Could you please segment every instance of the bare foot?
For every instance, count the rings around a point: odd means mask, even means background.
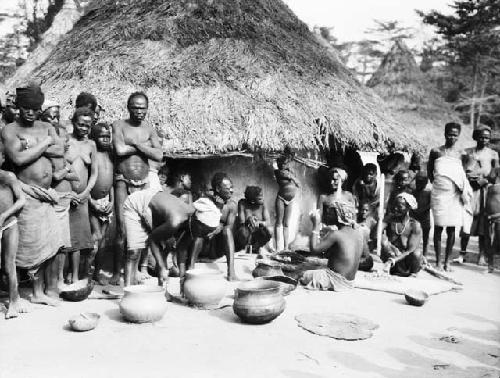
[[[449,273],[455,272],[454,271],[454,270],[450,268],[449,264],[447,263],[445,264],[444,265],[443,270]]]
[[[487,265],[485,260],[484,256],[482,256],[478,259],[477,264],[477,265],[481,266],[485,266]]]
[[[108,283],[111,285],[118,286],[120,286],[121,282],[121,274],[119,273],[114,273],[112,277],[110,278]]]
[[[59,300],[59,292],[50,290],[46,290],[45,294],[49,297],[53,299]]]
[[[60,304],[60,300],[52,298],[44,294],[37,296],[33,295],[30,299],[31,303],[48,305],[51,306],[57,306]]]
[[[148,279],[152,278],[153,277],[147,271],[138,271],[137,276],[137,280],[141,283]]]
[[[487,272],[490,273],[494,273],[495,269],[495,267],[490,265],[489,264]]]
[[[173,300],[173,298],[171,294],[167,291],[165,291],[165,297],[167,302],[172,302]]]
[[[10,303],[7,311],[5,315],[5,319],[17,318],[20,313],[27,313],[31,311],[31,307],[30,305],[26,300],[19,298],[19,299]]]
[[[238,281],[242,281],[234,274],[230,275],[228,275],[227,280],[231,282]]]
[[[436,264],[436,268],[434,268],[438,271],[443,272],[444,270],[442,264]]]

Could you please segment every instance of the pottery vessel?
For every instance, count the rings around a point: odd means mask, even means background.
[[[234,312],[239,316],[242,321],[253,324],[261,324],[269,322],[273,320],[281,314],[285,308],[285,301],[280,291],[280,283],[266,280],[256,280],[244,283],[235,290],[235,297],[233,307]]]
[[[62,291],[60,293],[60,297],[67,301],[77,302],[82,301],[88,298],[92,291],[94,287],[94,282],[91,280],[81,280],[68,286]]]
[[[256,267],[252,272],[252,276],[256,278],[258,277],[279,276],[283,276],[284,274],[279,264],[269,261],[259,261],[261,262],[257,262],[257,266]]]
[[[127,321],[136,323],[155,322],[160,320],[164,315],[167,309],[167,305],[163,288],[158,286],[138,285],[134,285],[124,288],[124,296],[120,303],[120,311],[122,315]]]
[[[191,269],[186,272],[184,287],[184,294],[190,304],[201,309],[213,309],[218,307],[220,302],[225,295],[226,291],[226,281],[224,280],[223,273],[216,270],[208,269]]]
[[[408,304],[415,306],[421,306],[428,300],[429,296],[428,294],[423,291],[419,290],[410,290],[405,293],[405,298]]]
[[[82,313],[69,319],[69,324],[72,330],[79,332],[89,331],[95,328],[100,318],[100,315],[96,313]]]

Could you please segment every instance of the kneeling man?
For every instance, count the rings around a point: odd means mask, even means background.
[[[342,291],[353,287],[352,281],[354,280],[363,250],[363,237],[362,232],[358,229],[353,228],[354,223],[354,205],[339,202],[335,202],[330,205],[330,211],[322,214],[326,224],[337,225],[338,230],[331,230],[324,237],[320,239],[320,232],[321,216],[319,212],[315,212],[310,216],[313,224],[313,231],[310,237],[310,249],[312,253],[323,253],[328,259],[328,269],[311,270],[305,271],[299,281],[309,289]]]
[[[410,216],[410,209],[415,210],[417,207],[416,199],[410,194],[402,192],[396,196],[391,215],[384,223],[383,227],[385,228],[386,236],[382,241],[381,260],[386,263],[385,269],[389,270],[390,274],[397,275],[405,277],[418,272],[421,268],[422,258],[422,254],[418,249],[422,234],[420,223]]]

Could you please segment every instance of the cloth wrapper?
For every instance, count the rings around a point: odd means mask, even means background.
[[[69,211],[70,227],[71,245],[73,249],[77,250],[94,249],[94,243],[90,226],[88,197],[86,200],[71,206]]]
[[[58,195],[53,189],[47,189],[23,184],[22,187],[26,195],[26,203],[18,215],[19,237],[19,243],[16,258],[16,266],[24,269],[28,269],[32,272],[38,270],[41,264],[53,257],[58,251],[62,245],[61,236],[59,225],[53,203],[57,203]]]
[[[71,200],[63,194],[56,204],[54,206],[55,211],[61,238],[62,247],[66,249],[71,248],[70,225],[69,215],[70,203]]]
[[[445,156],[438,158],[435,162],[433,187],[431,194],[431,206],[433,213],[435,225],[442,227],[459,227],[463,225],[464,221],[464,209],[470,206],[472,194],[472,190],[468,181],[460,160],[452,157]]]
[[[113,214],[112,210],[110,213],[103,213],[106,208],[110,203],[110,199],[109,194],[108,195],[100,199],[95,200],[96,202],[96,207],[98,211],[93,210],[90,206],[89,211],[102,222],[105,223],[110,223]]]
[[[202,223],[210,227],[215,227],[219,226],[222,213],[212,200],[208,198],[200,198],[192,204],[196,211],[195,214],[196,219]]]
[[[326,269],[309,270],[305,271],[300,279],[300,283],[305,286],[306,289],[315,290],[323,290],[344,291],[354,288],[353,282],[348,280],[342,275],[331,270],[332,269],[324,268]]]

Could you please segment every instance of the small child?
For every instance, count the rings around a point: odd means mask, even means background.
[[[369,202],[362,202],[359,208],[358,215],[357,223],[363,235],[364,242],[366,247],[371,251],[376,248],[374,241],[374,236],[376,237],[377,220],[371,215],[372,208]]]
[[[16,267],[16,256],[18,245],[19,232],[18,228],[16,215],[22,208],[25,202],[25,198],[19,183],[14,174],[0,169],[0,246],[0,263],[2,254],[5,258],[4,266],[8,277],[9,289],[9,308],[5,315],[5,319],[15,318],[20,313],[27,312],[29,308],[19,297]],[[4,161],[4,147],[0,141],[0,167]]]
[[[497,167],[492,170],[488,180],[493,184],[488,189],[486,200],[485,210],[488,217],[488,221],[493,231],[492,235],[493,239],[487,250],[488,262],[488,272],[490,273],[494,272],[494,254],[500,252],[500,167]]]
[[[419,172],[415,178],[415,182],[416,188],[414,194],[415,198],[417,202],[417,209],[413,211],[413,215],[416,220],[420,222],[422,230],[423,238],[423,256],[426,256],[428,249],[428,244],[431,225],[430,220],[431,191],[427,188],[428,180],[427,176],[423,173]]]
[[[277,159],[277,168],[274,172],[279,188],[276,199],[276,222],[275,226],[276,244],[276,248],[279,252],[280,248],[281,240],[283,240],[283,247],[286,251],[289,247],[290,242],[289,227],[293,216],[294,204],[297,194],[298,189],[300,186],[299,182],[292,172],[290,164],[294,158],[289,150],[285,149],[284,153]]]

